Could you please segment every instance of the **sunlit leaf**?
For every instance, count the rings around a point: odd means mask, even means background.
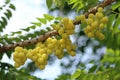
[[[62,18],[58,16],[58,17],[55,18],[55,20],[61,20]]]
[[[46,0],[47,7],[50,9],[52,5],[53,1],[54,0]]]
[[[47,22],[46,19],[42,18],[37,18],[37,20],[38,20],[44,24],[48,23]]]
[[[33,24],[37,26],[41,26],[41,23],[39,22],[31,22],[31,24]]]
[[[72,6],[72,9],[78,6],[80,4],[78,2],[76,3]]]
[[[77,69],[73,75],[72,74],[71,79],[73,79],[73,80],[79,77],[81,73],[81,70],[79,69]]]
[[[119,7],[120,7],[120,2],[118,2],[113,5],[112,6],[112,10],[114,10]]]
[[[53,20],[54,18],[55,17],[48,14],[44,14],[45,19],[47,19],[49,21]]]
[[[119,17],[117,18],[116,19],[116,20],[113,26],[113,33],[118,32],[119,31],[120,21],[120,17]]]
[[[77,2],[79,0],[70,0],[69,4],[72,4]]]

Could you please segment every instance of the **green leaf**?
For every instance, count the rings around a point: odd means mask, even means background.
[[[3,22],[2,20],[2,22],[4,28],[7,24],[7,22],[6,18],[2,17]]]
[[[77,2],[72,6],[72,10],[73,9],[79,5],[79,3]]]
[[[44,24],[48,23],[47,22],[46,19],[42,18],[37,18],[37,20],[38,20]]]
[[[84,4],[82,3],[78,6],[77,11],[78,13],[79,11],[80,10],[84,7]]]
[[[50,9],[52,5],[53,1],[54,0],[46,0],[46,2],[48,9]]]
[[[82,29],[87,26],[87,23],[81,23],[80,26],[81,30]]]
[[[118,28],[120,25],[120,17],[117,17],[117,18],[113,26],[113,33],[120,31],[118,29]]]
[[[112,10],[114,10],[119,7],[120,7],[120,2],[115,3],[117,4],[112,5]]]
[[[10,3],[10,0],[6,0],[5,3],[6,4]]]
[[[5,74],[4,70],[0,70],[0,80],[4,80],[5,78]],[[1,63],[1,65],[2,65],[2,64]]]
[[[49,21],[53,20],[54,18],[55,17],[48,14],[44,14],[45,19],[47,19]]]
[[[13,9],[14,11],[16,9],[14,5],[12,4],[10,4],[9,8]]]
[[[37,27],[33,25],[34,26],[30,26],[31,29],[35,29]]]
[[[55,18],[55,20],[61,20],[62,18],[58,16],[58,17]]]
[[[78,0],[70,0],[69,4],[72,4],[78,2]]]
[[[116,16],[116,14],[111,14],[107,23],[107,29],[109,30],[112,25],[113,22]]]
[[[8,11],[4,13],[7,17],[9,20],[12,15],[11,11],[7,9],[6,11]]]
[[[41,23],[39,22],[30,22],[33,24],[37,26],[41,26]]]
[[[94,72],[98,66],[96,65],[95,65],[89,69],[89,72]]]
[[[23,33],[20,31],[15,31],[17,32],[12,32],[12,35],[19,34]]]
[[[112,26],[114,20],[116,16],[116,14],[111,14],[108,20],[107,25],[106,36],[108,40],[109,36],[112,36],[109,34],[111,34],[110,30],[111,31],[110,29]]]
[[[27,27],[28,28],[22,29],[21,30],[27,31],[27,32],[31,29]]]
[[[77,69],[73,75],[72,74],[71,79],[73,80],[79,77],[81,73],[81,70],[79,69]]]

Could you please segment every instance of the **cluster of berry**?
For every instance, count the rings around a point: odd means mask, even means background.
[[[102,31],[105,27],[106,24],[108,20],[108,17],[104,16],[103,13],[103,9],[104,8],[100,7],[97,9],[97,13],[95,15],[91,13],[88,15],[88,19],[85,18],[85,15],[81,15],[76,17],[77,22],[78,21],[81,21],[81,23],[86,22],[87,24],[87,26],[84,30],[85,34],[89,37],[91,38],[95,37],[93,38],[98,38],[100,40],[104,40],[105,38],[104,33],[103,35]]]
[[[71,20],[67,18],[63,18],[60,23],[61,24],[56,24],[52,25],[53,29],[57,30],[59,34],[59,36],[62,38],[58,39],[54,36],[55,37],[50,37],[47,39],[45,40],[47,41],[37,43],[35,48],[34,49],[30,49],[28,50],[24,49],[21,47],[17,47],[16,46],[15,51],[13,55],[15,63],[15,67],[17,67],[17,68],[24,64],[24,63],[28,57],[28,59],[30,59],[36,63],[34,64],[42,70],[44,69],[47,64],[48,58],[49,55],[53,53],[54,55],[58,57],[58,59],[62,59],[64,55],[64,51],[68,51],[66,52],[72,56],[73,56],[77,55],[75,53],[76,46],[74,43],[73,45],[69,37],[69,35],[70,35],[74,33],[74,28],[75,28],[73,23],[72,20]]]
[[[16,47],[15,50],[13,57],[14,62],[15,60],[14,66],[18,68],[19,67],[24,64],[27,59],[26,54],[27,54],[27,50],[22,48],[23,47]]]
[[[103,8],[101,7],[99,7],[97,11],[98,11],[95,15],[93,14],[89,14],[88,17],[87,22],[87,26],[84,30],[85,34],[89,37],[91,38],[94,37],[99,39],[100,40],[104,40],[105,38],[104,33],[103,35],[102,31],[105,27],[106,24],[108,20],[108,17],[105,16],[104,18],[104,16],[102,12],[103,12]]]

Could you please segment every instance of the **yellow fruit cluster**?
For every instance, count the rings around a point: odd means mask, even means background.
[[[69,35],[73,34],[74,32],[74,28],[75,28],[73,23],[72,20],[67,19],[69,18],[63,18],[60,24],[56,24],[52,25],[53,27],[53,29],[57,30],[59,34],[61,37],[62,38],[58,39],[54,36],[55,37],[50,37],[43,42],[41,42],[37,43],[35,48],[34,49],[30,49],[28,50],[24,49],[21,47],[17,47],[16,46],[15,51],[13,55],[15,62],[15,67],[16,67],[18,68],[21,65],[23,65],[27,58],[30,59],[36,63],[34,64],[42,70],[44,69],[47,64],[48,58],[49,55],[53,53],[54,55],[58,57],[58,59],[62,59],[64,55],[64,51],[68,51],[66,52],[72,56],[73,56],[77,55],[75,53],[76,46],[74,43],[73,45],[70,39],[69,40]],[[22,58],[24,62],[19,62],[16,60],[18,59],[22,61]],[[22,54],[20,53],[24,53],[25,54],[19,57],[18,55]],[[16,66],[17,63],[18,64],[20,65],[18,67],[18,65]]]
[[[26,55],[27,51],[28,50],[21,48],[23,47],[16,47],[15,50],[13,57],[13,59],[15,62],[14,66],[18,68],[19,67],[24,64],[27,59]]]
[[[97,10],[97,12],[94,16],[94,14],[89,14],[88,17],[87,22],[87,26],[84,30],[85,33],[88,37],[93,38],[94,37],[99,39],[100,40],[104,40],[105,38],[104,33],[103,35],[102,31],[105,27],[106,24],[108,20],[108,17],[104,16],[102,12],[103,12],[103,8],[101,7],[100,6]]]

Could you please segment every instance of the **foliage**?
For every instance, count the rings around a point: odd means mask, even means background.
[[[43,80],[41,79],[30,75],[30,72],[32,72],[37,69],[35,68],[37,67],[33,66],[33,62],[28,65],[27,68],[23,68],[17,69],[15,67],[8,63],[2,63],[1,60],[5,52],[10,59],[12,54],[11,54],[14,50],[13,51],[13,47],[15,47],[15,44],[21,44],[18,42],[21,42],[29,46],[25,46],[22,48],[26,48],[25,50],[30,49],[31,51],[36,49],[35,44],[31,45],[29,45],[29,41],[32,40],[36,42],[39,37],[42,36],[46,36],[46,33],[51,32],[54,30],[58,33],[51,37],[53,39],[57,39],[59,42],[63,37],[66,38],[66,35],[62,33],[72,34],[76,36],[77,35],[76,39],[81,39],[74,42],[77,46],[76,51],[76,57],[79,57],[81,52],[81,57],[75,61],[74,59],[67,55],[67,53],[70,54],[66,50],[66,49],[63,50],[65,55],[64,54],[64,59],[65,59],[69,60],[68,61],[67,65],[64,60],[62,61],[61,62],[61,66],[63,73],[54,80],[70,80],[68,79],[75,80],[119,80],[120,78],[120,64],[120,13],[120,0],[115,0],[117,1],[113,3],[108,5],[107,7],[103,6],[101,7],[105,7],[101,15],[101,9],[99,9],[97,13],[93,12],[93,18],[89,17],[90,13],[86,15],[86,13],[84,12],[90,11],[95,11],[96,9],[97,8],[93,6],[99,6],[99,4],[102,4],[102,0],[46,0],[46,4],[49,10],[53,11],[57,9],[64,13],[68,13],[75,12],[80,15],[75,15],[76,17],[73,21],[68,18],[56,17],[52,16],[48,14],[43,14],[43,18],[37,18],[38,21],[34,22],[31,22],[31,26],[29,26],[25,28],[15,32],[11,32],[10,34],[6,34],[0,35],[0,46],[1,44],[0,51],[0,76],[1,80]],[[0,33],[2,33],[7,25],[8,22],[12,16],[12,10],[16,9],[14,5],[12,4],[10,0],[5,0],[4,5],[0,7],[0,13],[4,13],[0,17]],[[95,26],[96,27],[100,26],[101,23],[104,23],[104,27],[100,30],[97,28],[91,29],[93,30],[89,32],[97,32],[97,30],[101,32],[104,36],[104,38],[100,39],[102,38],[97,38],[90,34],[88,36],[88,33],[84,31],[87,27],[88,26],[93,26],[97,24],[93,25],[90,19],[92,19],[99,22],[99,25]],[[82,62],[81,60],[86,53],[87,49],[87,48],[91,47],[92,48],[92,52],[91,56],[93,55],[99,57],[99,59],[91,59],[86,62]],[[75,34],[72,33],[73,27],[72,30],[64,30],[72,27],[70,26],[73,25],[73,23],[75,27],[79,27],[78,31],[76,31]],[[47,38],[51,36],[46,37],[41,40],[43,45],[47,46],[45,49],[48,47]],[[50,55],[49,54],[48,63],[54,63],[55,59],[55,57]],[[105,52],[100,53],[100,51],[98,52],[99,49],[104,47],[106,48]],[[74,73],[70,71],[72,66],[73,67],[77,70]],[[93,65],[89,68],[87,68],[87,63]],[[103,15],[108,17],[106,19],[102,19]],[[106,2],[107,5],[110,2]],[[107,1],[111,1],[109,0],[104,0]],[[101,20],[99,19],[97,18],[101,18]],[[100,35],[96,36],[100,37]],[[66,44],[67,42],[63,43]],[[98,44],[94,43],[97,42]],[[17,56],[16,61],[18,58]],[[71,39],[70,36],[69,39]],[[25,32],[26,34],[23,33]],[[11,49],[9,48],[12,47]],[[54,49],[53,52],[55,51]]]

